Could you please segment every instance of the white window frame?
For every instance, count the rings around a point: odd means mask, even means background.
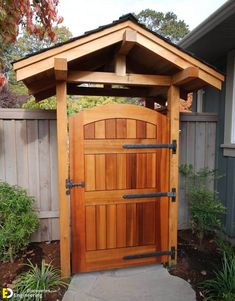
[[[233,59],[233,83],[232,100],[232,113],[231,124],[232,122],[231,127],[231,144],[235,144],[235,57],[233,57],[234,61]]]
[[[226,82],[225,108],[224,131],[224,144],[221,145],[222,149],[223,147],[223,152],[224,156],[235,157],[235,49],[228,53],[227,59]]]

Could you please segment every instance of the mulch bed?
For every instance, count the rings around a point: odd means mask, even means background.
[[[169,271],[171,274],[182,278],[190,283],[196,292],[197,300],[200,301],[206,300],[203,298],[203,294],[200,288],[200,283],[204,280],[213,277],[213,271],[217,269],[221,266],[221,256],[218,252],[218,249],[216,245],[213,240],[213,237],[207,237],[203,242],[201,246],[199,246],[197,238],[193,235],[190,230],[186,230],[182,231],[179,231],[178,238],[178,256],[177,265]]]
[[[28,259],[34,264],[41,266],[42,259],[45,259],[46,263],[52,263],[54,267],[60,268],[59,244],[58,240],[50,243],[45,242],[43,243],[31,243],[26,250],[25,250],[15,259],[14,263],[0,263],[0,287],[12,287],[12,282],[16,277],[18,275],[25,271],[29,270],[24,264],[28,263]],[[58,292],[49,294],[43,300],[50,301],[57,301],[57,300],[61,301],[66,290],[66,288],[58,288]]]
[[[201,246],[199,246],[196,238],[188,229],[183,231],[179,231],[178,248],[178,262],[176,266],[170,270],[171,274],[182,278],[189,282],[195,290],[197,295],[197,300],[200,301],[204,300],[199,285],[206,278],[212,277],[213,271],[221,265],[221,257],[218,253],[218,251],[212,237],[207,237]],[[60,267],[59,244],[58,240],[50,243],[31,243],[26,250],[23,251],[16,259],[14,263],[0,263],[0,287],[11,287],[12,282],[16,277],[18,275],[28,269],[24,265],[28,259],[34,264],[40,265],[43,258],[48,263],[52,262],[55,267]],[[53,301],[61,300],[67,288],[59,288],[58,293],[54,293],[44,298],[44,300]]]

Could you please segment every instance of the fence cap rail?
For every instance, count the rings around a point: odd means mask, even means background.
[[[189,121],[194,122],[192,121],[199,122],[217,122],[218,120],[218,115],[215,113],[201,113],[191,112],[193,113],[187,112],[181,112],[180,115],[180,121]]]
[[[24,120],[22,119],[41,120],[39,119],[45,120],[47,119],[56,120],[56,110],[30,109],[0,108],[0,119],[19,119]],[[205,122],[217,122],[218,120],[218,115],[215,113],[199,113],[181,112],[180,115],[180,121],[189,121],[194,122],[192,121]]]
[[[50,110],[34,109],[36,110],[30,109],[26,109],[4,108],[0,108],[0,119],[17,120],[17,119],[22,120],[26,120],[24,119],[31,120],[41,120],[39,119],[46,120],[55,120],[56,118],[56,110]]]

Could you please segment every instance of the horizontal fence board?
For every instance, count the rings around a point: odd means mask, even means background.
[[[56,111],[13,109],[0,109],[0,180],[6,181],[23,187],[27,190],[29,194],[35,197],[35,208],[40,219],[40,225],[38,231],[32,235],[32,241],[49,241],[59,239],[59,220],[57,169],[56,118]],[[180,164],[191,164],[197,169],[208,166],[212,170],[215,166],[215,150],[216,128],[217,115],[213,114],[185,113],[181,113],[180,117],[181,121],[180,128],[180,143],[179,148]],[[183,179],[180,175],[179,206],[179,228],[184,229],[188,227],[188,203],[185,191],[185,184]]]
[[[193,122],[214,122],[218,121],[218,115],[215,113],[189,113],[181,112],[180,114],[180,118],[181,122],[189,121]]]
[[[34,120],[40,120],[40,119],[44,120],[48,119],[46,120],[56,119],[56,111],[54,110],[43,110],[37,109],[39,110],[20,109],[4,109],[0,108],[0,119],[4,119],[2,120],[9,119],[13,119],[15,120],[20,119],[25,120],[29,119]]]

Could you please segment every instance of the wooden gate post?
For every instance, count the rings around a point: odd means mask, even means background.
[[[67,112],[67,106],[66,102],[67,90],[67,59],[55,58],[54,67],[55,70],[56,84],[57,116],[57,136],[58,158],[58,174],[59,194],[60,220],[60,252],[61,272],[63,277],[67,277],[70,276],[70,220],[68,197],[67,198],[65,183],[68,176],[68,153]]]
[[[170,132],[170,143],[172,143],[172,140],[176,140],[177,146],[176,154],[170,153],[170,160],[169,183],[169,191],[176,187],[176,195],[175,202],[170,201],[169,212],[169,248],[175,247],[176,252],[177,250],[177,239],[178,217],[178,184],[179,152],[179,116],[180,96],[180,92],[178,87],[171,85],[168,91],[168,101],[167,99],[168,104],[167,109],[168,107],[169,128]],[[170,260],[168,264],[172,265],[176,264],[177,258],[177,251],[174,260]]]

